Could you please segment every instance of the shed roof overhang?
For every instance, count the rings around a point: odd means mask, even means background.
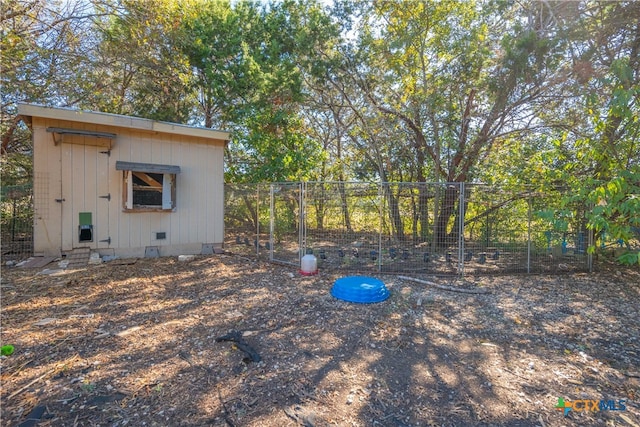
[[[230,133],[228,132],[206,128],[152,120],[143,118],[99,112],[93,112],[57,107],[50,107],[34,104],[18,103],[18,114],[26,118],[29,123],[31,117],[37,117],[69,121],[74,122],[124,128],[154,132],[196,137],[208,139],[212,140],[229,141]]]

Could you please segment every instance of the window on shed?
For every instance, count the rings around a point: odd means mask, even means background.
[[[176,206],[176,178],[179,167],[175,166],[134,164],[127,164],[124,162],[117,162],[116,169],[123,170],[123,209],[130,211],[160,211],[175,210]]]

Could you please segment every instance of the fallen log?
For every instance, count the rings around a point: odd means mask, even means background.
[[[484,289],[469,289],[453,287],[451,286],[439,285],[433,282],[428,281],[406,276],[398,276],[399,279],[404,280],[411,281],[422,284],[428,285],[442,290],[461,293],[474,294],[487,294],[491,291]]]

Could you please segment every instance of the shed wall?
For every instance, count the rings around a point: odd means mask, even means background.
[[[34,250],[36,254],[55,255],[72,248],[88,246],[102,254],[125,256],[143,256],[146,246],[159,246],[161,256],[183,253],[200,253],[203,243],[221,245],[223,241],[223,169],[224,141],[183,135],[144,131],[108,126],[33,117],[35,192]],[[123,210],[123,172],[115,169],[116,161],[178,165],[181,170],[176,182],[176,209],[172,212],[132,212]],[[62,143],[54,144],[54,133],[46,132],[48,127],[70,128],[98,132],[110,132],[118,135],[113,141],[87,136],[55,135]],[[79,212],[91,212],[94,225],[94,237],[92,242],[79,242],[77,232],[79,225]],[[156,240],[156,233],[166,233],[166,239]]]

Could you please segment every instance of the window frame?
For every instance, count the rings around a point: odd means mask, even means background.
[[[122,170],[123,174],[122,207],[124,212],[175,212],[177,207],[176,198],[177,193],[176,189],[177,175],[180,171],[179,166],[120,162],[116,162],[116,170]],[[134,203],[136,191],[158,191],[162,193],[161,200],[161,204],[146,205]],[[162,175],[162,182],[158,182],[157,178],[149,174]],[[134,184],[134,176],[138,181],[146,184]]]

